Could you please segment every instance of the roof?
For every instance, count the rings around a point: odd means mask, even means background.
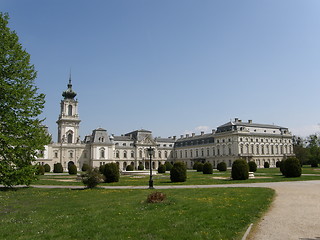
[[[218,127],[219,128],[221,128],[231,126],[238,126],[251,127],[268,128],[284,128],[286,127],[276,126],[278,125],[265,124],[261,124],[249,122],[235,121],[231,121],[229,122],[224,124]]]

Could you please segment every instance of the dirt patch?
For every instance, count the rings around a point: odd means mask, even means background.
[[[45,179],[48,180],[54,181],[65,182],[79,182],[77,180],[71,179]]]

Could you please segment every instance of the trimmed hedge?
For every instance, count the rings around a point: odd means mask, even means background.
[[[49,164],[45,164],[44,166],[45,172],[50,172],[51,168]]]
[[[217,164],[217,170],[222,171],[226,171],[227,170],[227,166],[225,162],[221,162]]]
[[[171,170],[173,166],[170,162],[165,162],[166,170],[167,171],[171,171]]]
[[[166,166],[162,164],[160,164],[158,168],[158,173],[165,173],[166,171]]]
[[[195,162],[193,165],[193,170],[197,170],[197,165],[198,167],[199,162]]]
[[[248,164],[249,168],[249,172],[256,172],[257,170],[257,165],[254,161],[250,161]]]
[[[314,159],[310,161],[312,169],[313,168],[317,168],[318,166],[317,160]]]
[[[94,168],[89,168],[86,172],[81,175],[82,181],[84,185],[86,185],[87,188],[93,188],[97,186],[102,180],[103,179],[103,175],[100,173],[98,168],[92,169]]]
[[[187,169],[185,164],[181,162],[175,162],[170,172],[170,178],[171,182],[185,182],[187,177]]]
[[[53,165],[55,166],[54,167],[53,172],[56,173],[63,173],[63,168],[61,164],[62,163],[57,163]]]
[[[199,162],[197,165],[197,172],[202,172],[203,170],[203,163]]]
[[[132,165],[131,164],[126,167],[126,171],[133,171],[134,169]]]
[[[269,168],[270,166],[269,162],[264,162],[264,168]]]
[[[68,168],[68,172],[70,175],[74,175],[77,174],[77,168],[74,164],[70,164]]]
[[[232,165],[232,169],[231,176],[233,180],[245,180],[249,178],[249,169],[248,164],[245,160],[241,159],[237,159],[239,160],[235,160]]]
[[[81,170],[85,172],[85,171],[89,170],[90,167],[89,164],[85,163],[82,165],[82,169]]]
[[[300,177],[302,172],[300,162],[297,158],[293,157],[290,157],[285,160],[283,164],[284,172],[285,177]]]
[[[212,174],[213,172],[213,168],[211,163],[210,162],[206,162],[205,164],[204,162],[203,169],[203,174]]]
[[[105,181],[106,183],[119,182],[120,174],[118,165],[115,163],[109,163],[105,165],[103,173],[105,177]],[[129,166],[131,166],[130,164]]]
[[[277,161],[276,164],[276,168],[280,168],[280,166],[281,162],[279,161]]]
[[[138,170],[144,170],[144,166],[141,162],[138,167]]]
[[[43,165],[37,165],[37,169],[36,174],[39,175],[44,175],[45,171],[45,169]]]
[[[104,173],[105,164],[99,166],[99,170],[101,174],[105,174]]]

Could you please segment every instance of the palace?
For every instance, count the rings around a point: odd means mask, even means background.
[[[77,94],[73,91],[70,78],[67,90],[62,93],[63,98],[60,104],[60,114],[57,121],[58,127],[58,142],[47,145],[36,162],[42,164],[49,164],[52,170],[54,164],[59,162],[67,170],[68,164],[73,163],[80,169],[85,162],[93,167],[98,167],[101,165],[115,161],[123,172],[130,163],[136,170],[141,163],[146,169],[150,169],[147,150],[150,146],[155,150],[152,159],[152,168],[157,169],[159,164],[163,164],[167,161],[173,162],[178,161],[184,162],[188,168],[192,168],[193,164],[198,161],[205,162],[211,162],[214,168],[220,162],[224,161],[230,168],[233,161],[239,158],[243,158],[249,161],[255,161],[258,167],[263,167],[264,162],[268,162],[271,167],[275,167],[277,161],[280,161],[288,156],[293,155],[292,140],[292,136],[288,129],[280,126],[253,123],[251,120],[244,122],[238,119],[229,122],[206,134],[202,131],[200,135],[191,134],[181,135],[178,140],[175,136],[167,138],[153,138],[151,131],[145,130],[138,130],[118,136],[110,135],[105,129],[101,128],[93,130],[91,135],[85,136],[84,140],[80,140],[79,131],[79,126],[81,121],[78,114],[78,102],[75,98]]]

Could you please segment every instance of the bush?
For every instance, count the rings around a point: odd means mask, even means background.
[[[144,170],[144,166],[141,162],[138,167],[138,170]]]
[[[162,202],[166,199],[166,195],[164,193],[160,192],[154,192],[150,194],[149,194],[147,198],[147,203],[157,203]]]
[[[276,162],[276,167],[279,168],[280,168],[280,166],[281,162],[279,161]]]
[[[212,174],[213,172],[213,168],[211,163],[207,162],[205,164],[204,162],[203,169],[203,174]]]
[[[104,172],[105,164],[101,165],[100,164],[99,171],[102,175],[103,173],[104,175]]]
[[[232,171],[231,176],[233,180],[245,180],[249,178],[249,169],[248,164],[245,160],[241,159],[237,159],[239,160],[235,160],[232,165]]]
[[[56,173],[63,173],[63,168],[61,164],[62,163],[57,163],[53,165],[55,166],[54,167],[53,172]]]
[[[131,164],[126,167],[126,171],[133,171],[134,169],[132,165]]]
[[[44,175],[45,171],[45,169],[43,165],[37,165],[37,169],[36,174],[39,175]]]
[[[269,162],[264,162],[264,168],[269,168],[270,166]]]
[[[166,171],[166,166],[162,164],[160,164],[158,168],[158,173],[165,173]]]
[[[197,170],[197,165],[198,167],[199,162],[195,162],[193,165],[193,170]]]
[[[312,169],[313,168],[317,168],[318,166],[317,160],[314,159],[310,161]]]
[[[166,170],[167,171],[171,171],[171,170],[173,166],[170,162],[165,162]]]
[[[217,170],[222,171],[226,171],[227,170],[227,166],[225,162],[221,162],[217,164]]]
[[[300,177],[301,175],[301,167],[300,162],[297,158],[293,157],[290,157],[285,160],[283,165],[284,171],[285,178],[286,177]]]
[[[119,168],[117,164],[115,163],[109,163],[105,165],[104,170],[105,182],[109,183],[114,182],[118,182],[120,177]],[[129,166],[133,167],[130,165],[129,165]]]
[[[50,172],[51,168],[49,164],[45,164],[44,166],[45,172]]]
[[[72,164],[70,164],[68,168],[68,172],[70,175],[74,175],[77,174],[77,169],[76,165]]]
[[[281,175],[285,175],[284,162],[286,160],[282,160],[280,163],[280,172],[283,174]]]
[[[180,162],[175,162],[170,172],[170,178],[171,182],[185,182],[187,177],[186,165],[184,163]]]
[[[202,172],[203,170],[203,163],[199,162],[197,165],[197,172]]]
[[[249,172],[256,172],[257,170],[257,164],[253,161],[249,161],[248,165],[249,167]]]
[[[100,173],[98,168],[94,168],[96,169],[89,168],[86,172],[81,175],[82,181],[84,185],[86,185],[87,188],[93,188],[97,186],[103,179],[103,175]]]
[[[86,171],[90,168],[89,164],[85,163],[82,165],[82,169],[80,169],[84,172]]]

